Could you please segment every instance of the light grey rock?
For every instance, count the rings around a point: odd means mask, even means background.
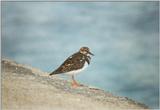
[[[40,70],[30,67],[26,65],[19,64],[13,61],[5,59],[3,59],[1,63],[2,67],[2,109],[5,110],[101,110],[122,109],[148,109],[148,107],[143,104],[141,104],[125,97],[123,97],[115,96],[108,92],[106,92],[97,88],[89,87],[84,85],[84,86],[76,88],[72,88],[70,84],[70,81],[65,80],[57,76],[49,76],[48,73],[40,71]]]

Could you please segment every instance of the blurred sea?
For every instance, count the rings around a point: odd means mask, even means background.
[[[88,68],[76,77],[77,80],[82,83],[98,87],[111,92],[116,95],[125,96],[146,104],[151,108],[159,108],[159,98],[159,28],[158,30],[159,22],[159,2],[2,2],[2,57],[13,59],[20,63],[27,64],[41,69],[44,71],[50,72],[57,68],[65,59],[73,53],[79,50],[80,46],[88,46],[95,55],[92,59],[91,64]]]

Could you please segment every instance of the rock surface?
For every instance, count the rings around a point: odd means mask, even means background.
[[[2,75],[1,74],[2,82],[2,109],[5,110],[101,110],[122,109],[148,109],[148,107],[143,104],[138,103],[132,100],[125,97],[121,97],[112,95],[112,94],[99,89],[86,86],[84,86],[76,88],[72,88],[69,81],[63,79],[58,77],[58,75],[54,76],[50,76],[46,73],[34,68],[25,65],[19,64],[13,61],[5,59],[3,59],[1,63]]]

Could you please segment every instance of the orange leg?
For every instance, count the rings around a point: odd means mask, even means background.
[[[72,81],[72,87],[76,87],[80,86],[76,81],[74,78],[74,75],[72,75],[72,79],[73,83]]]

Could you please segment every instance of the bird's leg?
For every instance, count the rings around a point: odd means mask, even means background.
[[[73,83],[72,81],[72,87],[75,87],[79,86],[79,85],[74,78],[74,75],[72,75],[72,79]]]

